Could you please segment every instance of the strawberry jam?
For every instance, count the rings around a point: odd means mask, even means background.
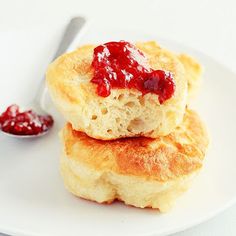
[[[157,94],[160,104],[161,104],[173,96],[175,89],[175,85],[171,73],[161,70],[155,70],[149,67],[147,60],[142,52],[129,42],[123,41],[118,42],[109,42],[99,46],[94,49],[92,65],[94,69],[94,75],[91,81],[92,83],[97,84],[97,94],[100,96],[106,97],[110,95],[111,89],[116,88],[132,88],[141,91],[143,95],[148,93],[152,93]]]
[[[25,112],[20,112],[19,106],[15,105],[11,105],[0,116],[0,128],[2,131],[16,135],[36,135],[45,132],[53,125],[53,121],[52,117],[48,115],[44,116],[36,114],[36,113],[31,110],[23,111]]]

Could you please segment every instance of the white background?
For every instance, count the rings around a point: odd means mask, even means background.
[[[34,28],[39,26],[48,25],[59,27],[63,27],[71,16],[78,15],[86,16],[93,20],[90,27],[94,27],[98,24],[108,25],[112,24],[121,28],[125,25],[128,28],[152,33],[161,37],[174,40],[202,51],[226,65],[236,72],[236,1],[232,0],[173,0],[165,0],[127,1],[119,0],[113,1],[63,0],[51,1],[42,0],[38,1],[26,0],[16,1],[8,0],[0,0],[0,31],[23,30],[27,28]],[[176,236],[219,236],[223,235],[232,236],[236,236],[236,206],[233,206],[222,214],[207,222],[186,231],[174,235]]]

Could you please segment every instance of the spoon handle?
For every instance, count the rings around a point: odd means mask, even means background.
[[[85,20],[83,17],[74,17],[76,18],[72,18],[70,22],[67,26],[64,34],[62,38],[55,54],[53,58],[53,60],[55,59],[66,51],[70,45],[77,35],[78,33],[83,27],[86,21]]]
[[[52,60],[54,60],[59,56],[64,53],[65,53],[68,48],[78,34],[79,32],[84,26],[86,22],[85,18],[81,17],[74,17],[76,18],[72,18],[70,22],[67,26],[64,34],[54,55]],[[38,90],[34,99],[33,104],[36,106],[38,106],[44,110],[45,108],[45,96],[47,91],[47,87],[45,85],[45,79],[43,79],[40,84]]]

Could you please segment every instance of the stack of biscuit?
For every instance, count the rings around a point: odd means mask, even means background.
[[[91,66],[95,45],[89,45],[83,46],[74,51],[63,55],[50,64],[47,73],[47,84],[53,101],[58,109],[64,116],[68,122],[60,133],[63,149],[60,165],[61,172],[66,188],[77,196],[101,203],[110,203],[117,199],[129,205],[142,208],[149,207],[159,209],[162,213],[168,210],[178,196],[187,190],[192,180],[202,167],[208,143],[208,137],[204,126],[197,113],[187,108],[188,103],[196,95],[201,79],[201,67],[194,59],[184,54],[179,55],[162,48],[155,42],[136,43],[137,48],[145,55],[151,68],[172,72],[175,85],[175,93],[171,98],[160,104],[157,94],[151,93],[143,94],[136,89],[124,88],[112,89],[110,95],[106,97],[99,96],[96,92],[96,85],[90,82],[94,72]]]

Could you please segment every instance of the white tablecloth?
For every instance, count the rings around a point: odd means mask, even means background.
[[[35,25],[52,24],[64,22],[73,15],[82,15],[96,19],[96,23],[105,24],[125,25],[133,29],[144,30],[149,32],[152,31],[161,37],[173,39],[187,45],[202,51],[216,59],[236,72],[236,13],[235,15],[236,4],[236,0],[164,0],[140,0],[130,1],[126,0],[108,1],[102,0],[98,1],[82,0],[53,0],[49,1],[45,0],[36,1],[30,0],[13,0],[3,1],[0,1],[0,31],[7,31],[34,27]],[[236,236],[236,206],[233,206],[213,219],[186,231],[175,234],[175,236],[220,236],[224,235],[231,236]]]

